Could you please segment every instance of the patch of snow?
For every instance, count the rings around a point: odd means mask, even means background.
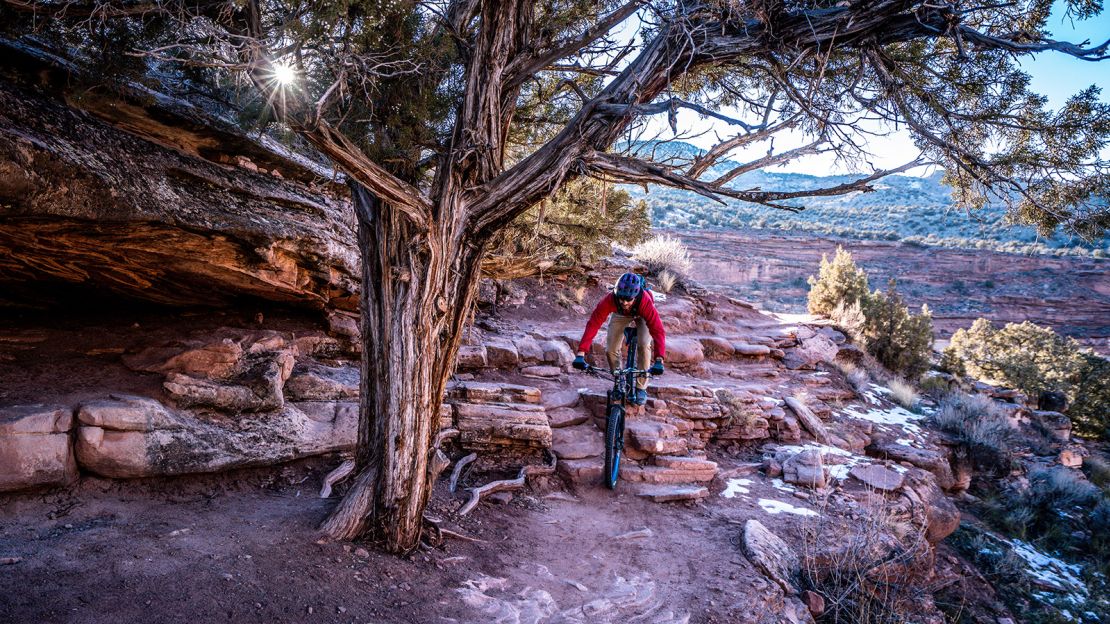
[[[855,405],[844,409],[843,414],[855,418],[869,421],[878,425],[895,426],[901,427],[903,431],[916,434],[921,432],[921,428],[913,421],[920,421],[922,417],[898,406],[894,406],[887,408],[868,409],[864,411],[858,410]]]
[[[1086,586],[1080,578],[1082,567],[1077,564],[1068,564],[1056,558],[1036,550],[1033,546],[1020,540],[1011,540],[1012,550],[1029,564],[1029,573],[1033,576],[1047,584],[1069,593],[1068,599],[1072,601],[1082,600],[1082,596],[1086,596],[1087,592]],[[1077,598],[1076,593],[1082,595]]]
[[[816,511],[809,509],[795,506],[786,502],[770,499],[759,499],[758,504],[765,512],[773,515],[784,512],[804,516],[816,516],[820,515]]]
[[[773,478],[772,481],[772,487],[787,492],[794,492],[798,489],[791,485],[787,484],[780,478]]]
[[[774,447],[776,452],[781,451],[785,451],[793,453],[799,453],[806,450],[818,450],[825,454],[838,455],[848,457],[853,457],[853,452],[833,446],[816,443],[808,443],[803,445],[784,445]]]
[[[721,494],[722,497],[727,498],[733,498],[739,494],[746,494],[750,493],[750,489],[746,486],[752,485],[752,480],[744,478],[739,478],[735,479],[731,479],[726,483],[726,488]]]

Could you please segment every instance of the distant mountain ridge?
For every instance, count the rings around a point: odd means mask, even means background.
[[[646,194],[640,186],[625,187],[635,200],[646,201],[654,224],[666,227],[725,227],[809,231],[822,234],[855,238],[894,240],[923,244],[965,248],[988,248],[1007,252],[1088,255],[1096,257],[1110,256],[1110,239],[1105,238],[1092,242],[1060,234],[1048,238],[1039,236],[1033,228],[1009,223],[1004,208],[992,206],[970,213],[956,207],[951,197],[951,188],[941,182],[943,171],[937,171],[927,177],[892,175],[872,183],[873,192],[855,192],[840,196],[804,198],[782,203],[806,208],[798,214],[728,199],[725,205],[695,193],[652,185]],[[729,184],[730,188],[788,191],[814,190],[857,180],[865,174],[822,176],[789,172],[753,171],[741,175]],[[658,161],[690,161],[706,152],[685,142],[638,142],[631,145],[635,154],[651,155]],[[728,171],[740,163],[725,160],[712,167],[704,178],[711,179]],[[626,142],[617,149],[630,147]]]

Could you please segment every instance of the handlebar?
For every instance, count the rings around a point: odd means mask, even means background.
[[[607,369],[599,368],[587,363],[584,373],[603,377],[609,379],[614,380],[626,374],[631,373],[638,377],[651,377],[650,371],[633,368],[619,369],[615,371],[611,371]]]

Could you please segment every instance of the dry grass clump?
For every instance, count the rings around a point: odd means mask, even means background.
[[[914,411],[919,407],[920,396],[912,385],[899,378],[893,378],[888,381],[887,387],[891,392],[891,396],[895,403],[909,410]]]
[[[661,235],[648,240],[634,247],[632,251],[632,258],[644,264],[650,274],[659,275],[665,271],[669,272],[678,280],[688,277],[692,264],[687,247],[680,240],[669,235]]]
[[[657,277],[659,290],[664,293],[670,293],[678,282],[678,276],[668,270],[663,270]]]
[[[898,522],[880,502],[863,511],[861,518],[840,526],[827,515],[804,531],[801,573],[801,587],[819,593],[825,600],[826,609],[817,620],[824,623],[901,624],[912,621],[921,611],[922,601],[931,601],[926,575],[931,568],[931,548],[925,538],[924,527],[919,524]]]
[[[1010,470],[1012,457],[1011,445],[1015,434],[1006,415],[999,410],[991,399],[978,395],[969,395],[957,392],[949,394],[941,400],[939,408],[931,419],[938,428],[956,436],[961,448],[978,468],[1004,474]]]
[[[850,362],[844,361],[834,361],[833,365],[842,373],[849,384],[858,395],[862,395],[867,390],[871,380],[871,376],[867,370]]]

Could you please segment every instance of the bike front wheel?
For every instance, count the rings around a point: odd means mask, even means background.
[[[623,448],[624,422],[624,409],[619,405],[615,405],[610,408],[606,421],[605,448],[605,462],[603,476],[604,484],[610,489],[615,489],[618,480],[621,456]]]

